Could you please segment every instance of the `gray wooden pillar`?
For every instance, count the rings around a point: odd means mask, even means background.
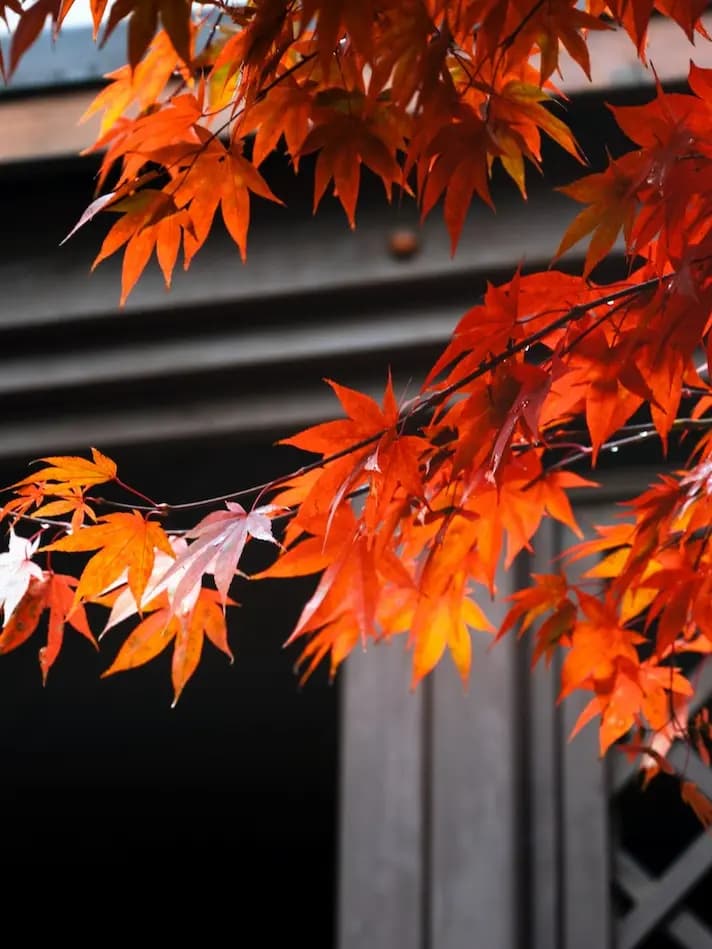
[[[338,949],[465,949],[476,944],[492,949],[513,949],[517,941],[519,867],[517,763],[519,741],[516,708],[515,641],[511,637],[491,649],[491,636],[475,633],[472,679],[466,694],[449,658],[413,693],[409,688],[411,658],[397,641],[349,658],[343,679]],[[513,587],[515,573],[501,576],[498,601],[482,604],[494,622],[504,613],[506,593]]]
[[[431,835],[432,861],[429,882],[431,901],[429,948],[435,949],[467,949],[483,945],[490,949],[511,949],[516,945],[518,921],[517,766],[517,721],[515,698],[515,639],[508,637],[493,647],[490,635],[473,633],[473,666],[469,688],[466,694],[451,662],[446,661],[436,670],[433,678]],[[504,599],[514,585],[515,570],[498,577],[498,596],[494,603],[479,601],[495,626],[508,608]]]
[[[346,665],[343,689],[338,949],[517,949],[610,949],[612,922],[610,902],[611,856],[608,821],[608,769],[598,758],[597,731],[593,723],[570,744],[567,739],[579,711],[575,699],[556,705],[560,682],[560,657],[529,672],[529,650],[512,635],[493,647],[491,638],[475,632],[473,668],[469,690],[465,692],[448,657],[414,694],[409,690],[410,658],[397,642],[351,658]],[[497,601],[482,604],[495,624],[507,610],[506,596],[526,580],[524,574],[559,570],[558,553],[573,540],[557,524],[545,523],[537,538],[533,555],[499,578]],[[607,521],[612,509],[579,506],[581,522]]]
[[[409,689],[411,656],[405,652],[401,641],[371,647],[367,653],[351,655],[346,665],[342,689],[338,911],[338,949],[421,949],[423,942],[424,848],[426,821],[424,805],[423,721],[427,683],[414,692]]]
[[[531,949],[561,949],[561,855],[562,839],[560,779],[562,730],[561,713],[556,704],[560,680],[561,657],[556,653],[548,666],[543,659],[533,669],[529,668],[534,649],[534,637],[530,636],[524,654],[527,668],[523,670],[523,689],[526,703],[525,720],[525,754],[527,813],[524,839],[528,852],[526,896]],[[551,520],[544,522],[537,535],[534,553],[525,560],[526,573],[553,573],[559,569],[556,559],[560,551],[560,537],[556,524]],[[524,583],[529,582],[529,575],[522,577]]]
[[[526,775],[526,839],[530,848],[526,887],[529,940],[532,949],[610,949],[612,925],[610,898],[611,872],[611,846],[608,816],[609,797],[607,764],[598,755],[598,730],[593,722],[569,742],[569,736],[581,709],[588,701],[588,695],[574,695],[558,706],[557,697],[560,690],[561,655],[556,653],[549,668],[542,660],[523,683],[527,706]],[[561,551],[577,541],[574,535],[550,520],[539,531],[527,569],[534,573],[555,573],[563,568],[572,581],[592,564],[582,562],[566,566],[559,559]],[[576,507],[576,516],[588,535],[593,524],[609,522],[613,513],[613,506],[581,504]],[[528,650],[533,650],[533,635]]]
[[[611,882],[611,840],[608,816],[609,800],[608,762],[599,758],[598,727],[592,722],[570,741],[569,736],[582,709],[590,698],[588,694],[570,696],[562,705],[561,812],[563,834],[562,856],[563,946],[567,949],[607,949],[612,945]],[[593,535],[593,524],[613,522],[619,510],[613,504],[598,505],[578,505],[575,512],[580,525],[588,537]],[[566,571],[572,582],[596,561],[590,560],[569,565]],[[558,546],[566,548],[577,541],[576,536],[564,529],[558,528],[561,539]]]

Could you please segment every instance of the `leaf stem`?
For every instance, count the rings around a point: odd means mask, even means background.
[[[113,480],[120,487],[127,492],[139,498],[153,509],[159,508],[159,504],[145,494],[122,481],[118,476],[115,476]],[[130,507],[128,504],[126,507]]]

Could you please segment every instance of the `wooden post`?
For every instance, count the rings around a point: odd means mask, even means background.
[[[367,653],[351,655],[346,667],[343,685],[341,739],[338,934],[338,949],[421,949],[423,945],[423,856],[426,828],[423,810],[424,791],[423,746],[424,688],[410,692],[410,656],[404,652],[401,641],[371,647]]]

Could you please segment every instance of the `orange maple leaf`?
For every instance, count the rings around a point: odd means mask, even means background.
[[[140,111],[144,112],[155,104],[176,72],[181,73],[184,81],[190,80],[190,73],[181,62],[166,32],[160,30],[153,38],[146,56],[133,68],[127,64],[105,76],[110,82],[98,93],[82,116],[80,122],[86,121],[94,114],[103,110],[99,137],[104,136],[135,101]]]
[[[334,89],[331,99],[327,99],[328,90],[322,94],[324,102],[329,102],[330,108],[321,108],[313,118],[322,118],[307,136],[300,149],[300,156],[318,150],[315,174],[313,206],[316,210],[330,181],[334,181],[334,194],[339,198],[351,227],[355,228],[355,212],[360,183],[360,169],[362,162],[382,179],[389,201],[393,184],[405,184],[402,170],[395,157],[396,148],[406,149],[404,139],[382,105],[379,114],[371,115],[366,110],[374,105],[367,102],[362,93],[353,93]]]
[[[610,164],[606,171],[589,175],[559,190],[573,199],[589,206],[579,213],[565,233],[554,256],[555,261],[588,234],[594,232],[587,251],[584,267],[584,277],[588,276],[593,269],[612,248],[621,230],[627,242],[630,238],[636,212],[639,206],[637,191],[645,176],[639,153],[631,153]]]
[[[129,586],[137,604],[141,604],[148,580],[153,570],[155,550],[159,550],[173,557],[174,551],[167,536],[159,524],[144,517],[137,510],[130,513],[116,513],[102,516],[97,524],[80,530],[48,545],[42,549],[70,552],[98,551],[88,562],[81,574],[75,595],[75,602],[87,601],[100,595],[127,572]]]
[[[177,207],[186,209],[192,226],[184,230],[185,264],[186,268],[209,234],[216,211],[219,205],[226,228],[239,249],[242,259],[246,258],[247,235],[250,218],[250,192],[281,205],[281,200],[275,196],[254,164],[234,149],[228,150],[206,130],[196,127],[195,132],[199,139],[199,145],[183,151],[183,160],[173,168],[174,180],[170,187]]]
[[[159,655],[170,643],[174,642],[174,648],[171,669],[174,697],[172,705],[175,706],[187,682],[195,671],[200,659],[204,639],[207,638],[233,662],[233,656],[228,643],[226,621],[216,591],[203,588],[190,612],[182,617],[177,617],[169,606],[161,607],[150,613],[131,633],[123,644],[113,663],[101,676],[104,677],[142,665]]]
[[[117,467],[114,461],[92,447],[92,460],[74,456],[53,456],[45,457],[39,460],[49,463],[47,467],[41,468],[17,482],[13,486],[50,483],[58,489],[47,493],[56,493],[74,488],[81,489],[111,481],[116,478]]]
[[[128,53],[129,63],[132,69],[137,66],[157,33],[159,13],[162,25],[175,51],[185,63],[190,63],[192,58],[191,41],[191,5],[189,0],[125,0],[112,4],[102,39],[102,44],[106,42],[118,24],[128,17]],[[98,10],[94,14],[95,30]]]
[[[33,513],[35,517],[54,517],[61,514],[72,513],[70,526],[73,533],[83,526],[85,517],[95,522],[97,518],[95,511],[86,501],[82,489],[74,487],[65,492],[60,492],[55,489],[46,493],[52,496],[58,496],[57,500],[40,504]]]
[[[401,488],[411,497],[422,497],[423,489],[419,468],[419,455],[427,443],[418,436],[398,434],[399,410],[389,375],[382,410],[371,397],[327,379],[350,418],[322,423],[279,442],[329,457],[345,454],[328,464],[320,476],[309,483],[309,492],[303,499],[296,521],[300,528],[321,536],[325,535],[337,509],[346,496],[367,481],[372,489],[367,497],[364,517],[369,529],[374,530],[397,489]]]
[[[48,673],[58,656],[63,643],[65,627],[67,623],[98,648],[95,638],[89,626],[84,607],[75,603],[74,591],[78,581],[70,576],[45,571],[42,579],[33,579],[25,595],[0,633],[0,655],[18,647],[34,634],[44,610],[49,613],[46,645],[39,649],[39,659],[43,682],[46,684]]]

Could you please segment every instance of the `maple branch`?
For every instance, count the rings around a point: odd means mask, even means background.
[[[493,81],[496,76],[501,64],[502,59],[507,51],[513,44],[524,28],[534,15],[539,11],[547,0],[537,0],[534,4],[508,36],[505,37],[497,46],[496,51],[498,55],[493,64]]]
[[[191,502],[186,502],[173,505],[161,505],[161,508],[171,511],[186,510],[213,505],[213,504],[236,499],[254,494],[262,494],[285,483],[331,463],[358,451],[365,449],[380,439],[388,431],[384,429],[323,459],[316,460],[286,474],[266,482],[223,495]]]
[[[166,502],[156,503],[150,505],[132,504],[94,496],[86,498],[91,502],[115,508],[153,513],[163,516],[176,511],[197,509],[256,494],[262,494],[287,482],[370,446],[386,433],[385,429],[323,459],[316,460],[277,478],[229,493],[199,500],[174,504]]]
[[[313,51],[302,55],[302,58],[277,76],[263,87],[255,94],[254,101],[255,104],[261,102],[275,87],[295,73],[305,65],[317,57],[319,51]]]
[[[623,436],[604,443],[600,447],[599,451],[617,452],[620,448],[632,444],[638,443],[647,438],[655,436],[657,431],[653,422],[648,423],[638,423],[621,427],[618,431],[628,433]],[[589,457],[593,450],[593,446],[582,446],[575,451],[553,463],[546,468],[547,473],[567,466]],[[692,418],[679,418],[674,420],[671,426],[671,430],[698,430],[707,428],[712,426],[712,417],[698,419]],[[551,444],[548,448],[555,448],[561,445]]]
[[[558,351],[557,355],[561,356],[569,354],[588,336],[618,313],[625,310],[631,301],[627,298],[620,301],[607,312],[603,313],[569,341]],[[614,326],[614,332],[620,333],[620,327]]]
[[[203,47],[203,54],[209,49],[225,15],[225,9],[219,11],[211,27],[208,37],[207,37]]]
[[[624,287],[585,303],[575,305],[546,326],[480,364],[477,369],[449,385],[426,396],[417,397],[404,405],[399,415],[397,425],[411,420],[424,411],[440,404],[456,392],[495,369],[515,355],[526,351],[550,333],[582,317],[591,309],[642,294],[659,286],[662,279],[669,279],[669,274],[664,278],[652,278],[635,285]],[[113,507],[138,510],[163,516],[178,511],[198,509],[254,495],[260,495],[303,475],[367,448],[381,439],[389,430],[383,429],[333,454],[306,464],[279,477],[242,489],[213,497],[175,504],[164,503],[148,506],[123,504],[102,498],[92,498],[93,502]]]
[[[462,378],[422,399],[410,414],[414,414],[425,408],[437,405],[462,388],[503,364],[514,355],[526,351],[532,346],[541,341],[549,334],[570,322],[574,322],[584,316],[589,310],[643,293],[660,285],[662,279],[669,279],[669,274],[664,278],[651,278],[636,285],[625,287],[586,303],[577,304],[546,326],[487,360],[483,361],[477,368]]]
[[[71,523],[55,519],[22,513],[20,514],[14,514],[11,524],[16,520],[20,520],[39,525],[44,528],[51,527],[55,527],[67,533],[71,530]]]
[[[672,430],[686,430],[703,429],[712,425],[712,417],[698,418],[685,417],[675,418],[671,426]],[[651,421],[644,423],[637,423],[623,426],[618,431],[625,432],[633,432],[654,429],[654,425]]]
[[[535,14],[541,9],[546,0],[537,0],[519,23],[511,32],[511,33],[502,40],[498,48],[504,51],[513,44],[517,37]]]

